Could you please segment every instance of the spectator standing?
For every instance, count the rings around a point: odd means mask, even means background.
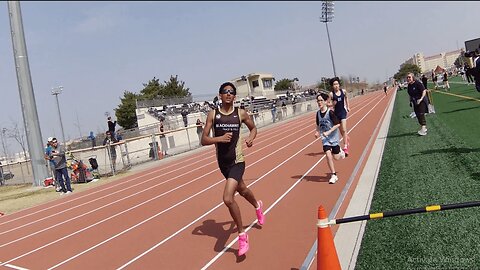
[[[296,114],[297,101],[297,97],[295,95],[292,100],[292,106],[293,114]]]
[[[259,115],[259,114],[258,110],[255,106],[252,112],[252,117],[255,123],[257,123],[257,122]]]
[[[204,123],[200,120],[202,119],[197,118],[196,123],[197,129],[197,133],[199,141],[199,145],[201,146],[202,145],[201,142],[202,135],[203,131],[203,127]]]
[[[90,139],[92,144],[92,148],[96,147],[96,138],[93,132],[94,131],[90,131],[90,133],[88,137],[86,138]]]
[[[111,145],[118,142],[116,138],[113,136],[112,135],[111,131],[106,131],[106,136],[103,142],[103,146],[107,146],[106,149],[111,162],[113,172],[117,171],[116,170],[116,157],[117,159],[116,149],[115,145]]]
[[[315,138],[321,137],[322,140],[323,150],[327,159],[327,163],[331,172],[331,176],[329,180],[329,184],[334,184],[338,181],[338,177],[335,169],[333,159],[337,160],[345,158],[345,152],[340,148],[339,141],[338,127],[342,124],[335,114],[335,113],[330,110],[327,105],[328,103],[329,95],[322,93],[317,96],[317,103],[319,107],[316,116],[316,124],[317,128],[315,132]]]
[[[49,158],[51,160],[53,160],[55,168],[55,177],[56,181],[58,181],[61,188],[61,194],[68,194],[72,192],[70,179],[67,168],[66,163],[66,159],[65,150],[63,146],[58,144],[57,138],[52,138],[50,145],[52,146],[51,152]]]
[[[243,176],[245,168],[245,162],[242,147],[243,143],[240,136],[240,130],[242,123],[246,125],[250,131],[249,135],[245,140],[246,147],[252,147],[257,133],[257,128],[245,110],[234,107],[234,102],[236,94],[236,88],[232,83],[226,82],[221,85],[219,89],[219,94],[222,104],[220,108],[212,111],[208,114],[205,126],[202,136],[202,145],[211,145],[215,143],[217,159],[220,171],[224,176],[226,180],[223,196],[223,200],[236,224],[239,235],[238,240],[239,245],[238,256],[242,256],[248,251],[249,247],[248,237],[243,226],[240,210],[238,205],[235,200],[235,192],[237,192],[249,202],[256,210],[258,224],[263,225],[265,218],[262,209],[263,205],[261,201],[257,201],[252,191],[248,188],[243,180]],[[214,137],[209,137],[209,131],[213,128]]]
[[[166,156],[167,154],[168,145],[167,142],[166,137],[164,133],[164,125],[163,121],[160,121],[160,125],[159,128],[161,135],[160,133],[161,150],[163,155]]]
[[[274,99],[271,104],[271,108],[272,120],[274,124],[276,121],[276,116],[277,118],[276,111],[276,102]]]
[[[181,113],[183,120],[184,123],[184,127],[187,127],[188,126],[188,122],[187,115],[189,114],[188,110],[184,107],[181,112]]]
[[[471,72],[474,78],[475,82],[475,86],[477,91],[480,92],[480,44],[479,47],[475,52],[474,58],[473,60],[474,66],[471,70]]]
[[[434,88],[437,89],[438,89],[438,78],[434,70],[432,70],[432,81],[434,84]]]
[[[425,113],[428,111],[426,99],[425,98],[427,94],[426,90],[421,82],[415,79],[413,73],[408,73],[407,78],[408,86],[407,90],[410,97],[410,101],[411,107],[413,104],[414,111],[421,128],[417,133],[421,136],[427,135],[427,128],[426,124]]]
[[[427,85],[428,79],[425,75],[426,74],[422,74],[421,80],[422,80],[423,85],[425,89],[428,89]]]
[[[52,151],[53,149],[52,145],[53,137],[49,137],[47,140],[47,143],[45,149],[45,160],[49,161],[47,165],[51,173],[53,180],[54,178],[55,188],[58,193],[61,189],[60,184],[59,186],[59,181],[56,180],[56,174],[55,165],[55,161],[52,159],[51,158]]]
[[[116,135],[116,139],[118,142],[124,139],[123,138],[123,137],[120,131],[119,131],[114,135]]]
[[[108,130],[111,134],[113,137],[115,133],[115,130],[117,122],[116,120],[114,121],[112,121],[110,116],[107,118]]]
[[[472,76],[472,70],[466,62],[464,65],[464,69],[465,75],[467,82],[468,85],[470,85],[470,83],[474,83],[474,80]]]
[[[3,185],[4,185],[5,179],[4,180],[3,166],[1,162],[0,163],[0,184]]]
[[[443,75],[443,88],[446,89],[447,92],[450,88],[448,80],[448,73],[446,70]],[[427,89],[426,86],[425,89]]]

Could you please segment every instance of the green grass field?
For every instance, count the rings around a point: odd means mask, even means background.
[[[417,120],[408,116],[412,110],[408,104],[408,97],[406,90],[398,91],[376,188],[371,206],[370,213],[423,207],[428,205],[445,204],[480,200],[480,93],[476,91],[474,86],[455,83],[461,81],[458,77],[451,80],[451,89],[447,94],[442,88],[432,94],[436,112],[427,116],[428,135],[423,137],[416,134],[419,127]],[[480,269],[480,207],[443,211],[380,219],[368,221],[355,269]],[[449,94],[461,95],[466,97],[453,96]]]

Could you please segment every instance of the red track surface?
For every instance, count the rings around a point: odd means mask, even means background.
[[[237,233],[227,209],[222,202],[224,180],[217,167],[213,145],[174,160],[167,160],[155,167],[108,184],[60,198],[54,202],[0,217],[0,268],[7,269],[18,267],[30,269],[200,269],[207,266],[211,269],[283,269],[298,268],[303,262],[316,236],[316,218],[318,205],[323,205],[327,212],[331,210],[358,162],[386,109],[391,95],[386,96],[381,91],[352,99],[348,122],[351,146],[349,158],[334,163],[340,180],[334,185],[328,185],[328,169],[322,150],[321,141],[314,138],[315,117],[313,112],[295,118],[260,130],[252,148],[245,149],[247,169],[243,178],[258,199],[263,200],[266,223],[262,226],[257,225],[254,208],[240,196],[236,197],[250,241],[250,249],[246,256],[237,257]],[[356,187],[355,181],[348,194]],[[349,195],[343,204],[348,204]],[[343,205],[338,216],[343,214]]]

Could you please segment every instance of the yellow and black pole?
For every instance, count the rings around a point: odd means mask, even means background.
[[[420,213],[439,211],[458,209],[463,208],[476,207],[480,206],[480,201],[474,201],[472,202],[457,203],[451,204],[437,205],[433,205],[420,208],[408,209],[385,212],[373,213],[368,215],[364,215],[344,218],[331,220],[322,225],[332,225],[352,222],[390,217],[405,215]]]

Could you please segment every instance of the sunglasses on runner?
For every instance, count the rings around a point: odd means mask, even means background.
[[[220,94],[228,94],[228,93],[232,95],[236,95],[236,91],[232,89],[222,89],[220,92]]]

